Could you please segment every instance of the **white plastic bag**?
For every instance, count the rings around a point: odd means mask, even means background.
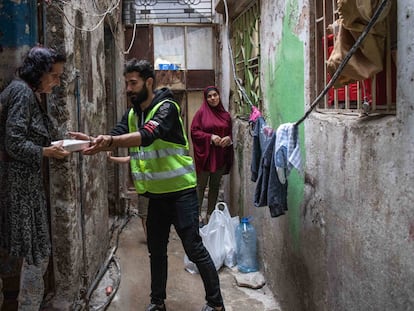
[[[235,230],[239,223],[239,216],[231,217],[231,216],[226,203],[224,202],[218,202],[216,205],[215,210],[221,210],[224,215],[225,222],[226,220],[223,240],[225,252],[224,265],[230,268],[234,267],[237,263],[236,256],[236,250],[237,248],[236,243]]]
[[[208,224],[200,228],[200,235],[204,245],[208,251],[212,259],[217,271],[224,265],[228,267],[232,267],[236,265],[236,250],[235,229],[239,222],[239,218],[238,216],[231,218],[226,202],[218,202],[209,220]],[[185,269],[191,273],[198,273],[197,267],[188,258],[186,254],[184,258]]]

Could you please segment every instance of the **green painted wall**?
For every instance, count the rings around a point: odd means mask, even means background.
[[[296,24],[295,13],[295,7],[297,10],[297,0],[287,1],[283,23],[282,36],[276,51],[275,58],[267,63],[265,74],[265,96],[267,103],[267,107],[272,126],[275,130],[281,123],[295,122],[303,116],[304,112],[304,50],[303,43],[294,32],[294,28]],[[303,177],[294,169],[291,173],[288,180],[289,184],[288,195],[288,212],[290,232],[296,249],[299,247],[300,225],[300,205],[303,199],[304,187]],[[303,123],[300,127],[300,142],[302,150],[302,160],[304,165],[304,134]]]

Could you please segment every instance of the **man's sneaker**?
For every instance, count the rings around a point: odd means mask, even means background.
[[[146,311],[166,311],[166,309],[165,304],[160,305],[152,304],[152,303],[147,306]]]
[[[206,304],[202,309],[201,311],[214,311],[219,310]],[[224,305],[220,310],[221,311],[225,311]]]

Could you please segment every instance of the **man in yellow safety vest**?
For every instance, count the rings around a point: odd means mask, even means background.
[[[152,66],[148,61],[132,59],[126,63],[124,73],[126,83],[127,95],[133,107],[123,117],[111,132],[111,135],[100,135],[93,139],[90,147],[82,152],[87,155],[92,155],[102,151],[107,151],[119,147],[129,147],[131,171],[137,193],[149,198],[147,222],[147,243],[150,256],[151,282],[151,302],[145,311],[165,311],[166,288],[167,278],[167,246],[171,224],[173,224],[182,242],[185,252],[190,260],[195,263],[200,273],[205,289],[207,302],[202,311],[219,311],[224,310],[218,275],[214,264],[199,235],[198,210],[198,202],[196,188],[196,176],[193,160],[189,155],[189,144],[180,114],[180,107],[173,98],[173,94],[167,87],[154,91],[155,81],[155,74]],[[85,138],[83,133],[70,133],[75,137],[79,139]]]

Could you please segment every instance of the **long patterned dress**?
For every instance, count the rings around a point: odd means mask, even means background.
[[[23,80],[15,79],[0,95],[2,109],[0,123],[0,188],[0,246],[6,249],[11,256],[24,257],[28,264],[37,264],[51,254],[51,247],[48,215],[42,169],[43,161],[42,150],[43,146],[49,146],[51,142],[50,131],[52,124],[46,112],[42,107],[31,88]]]

